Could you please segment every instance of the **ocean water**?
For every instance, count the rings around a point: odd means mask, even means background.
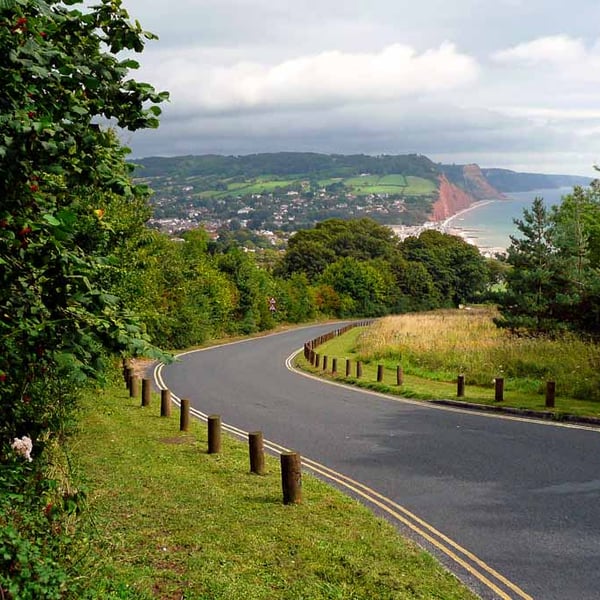
[[[448,227],[462,230],[464,236],[470,239],[480,248],[507,248],[510,244],[510,235],[517,235],[518,231],[513,219],[522,219],[524,209],[530,209],[534,198],[538,196],[542,197],[547,207],[560,203],[563,196],[573,192],[571,187],[535,190],[528,192],[511,193],[508,199],[493,201],[488,204],[477,206],[448,220]]]

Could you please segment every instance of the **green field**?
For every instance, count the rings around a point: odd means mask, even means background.
[[[380,175],[371,175],[343,178],[332,178],[319,180],[318,184],[324,188],[335,183],[342,183],[349,192],[358,196],[373,194],[381,195],[386,194],[404,196],[412,196],[429,195],[436,190],[436,184],[428,179],[400,174]],[[278,188],[285,190],[306,188],[306,179],[292,177],[284,179],[280,177],[262,176],[242,181],[231,181],[225,180],[221,182],[227,186],[227,190],[208,189],[199,193],[200,197],[207,198],[224,198],[230,196],[243,196],[253,194],[271,193]]]

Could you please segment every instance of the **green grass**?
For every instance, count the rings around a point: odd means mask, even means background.
[[[303,477],[303,505],[282,505],[278,459],[267,456],[267,475],[257,476],[249,473],[246,445],[225,436],[222,455],[208,455],[205,425],[195,422],[190,433],[179,433],[177,414],[168,419],[158,417],[158,397],[154,395],[151,407],[141,409],[139,400],[129,398],[124,388],[118,386],[86,395],[80,419],[80,430],[74,440],[73,458],[89,490],[89,510],[95,526],[90,530],[90,552],[79,568],[90,598],[153,598],[194,600],[355,599],[454,599],[475,597],[422,550],[399,536],[390,524],[373,516],[366,508],[309,475]]]
[[[394,175],[379,176],[375,175],[360,177],[355,177],[344,180],[344,184],[352,189],[355,194],[384,194],[413,195],[427,195],[435,191],[436,185],[431,181],[418,177],[396,174]]]
[[[342,182],[352,192],[359,195],[374,194],[390,194],[415,196],[428,195],[436,190],[435,183],[423,178],[398,174],[392,174],[383,176],[373,175],[362,177],[334,178],[320,180],[318,184],[324,187],[336,182]],[[279,188],[285,189],[291,187],[300,188],[302,179],[292,177],[284,179],[268,176],[261,176],[256,178],[240,182],[227,182],[227,190],[206,190],[198,194],[203,198],[222,198],[234,195],[242,196],[252,194],[270,193]]]
[[[332,358],[338,358],[338,374],[334,379],[359,386],[405,397],[426,400],[447,399],[456,400],[457,385],[456,378],[460,371],[452,369],[441,361],[437,369],[418,365],[411,355],[411,362],[403,364],[397,357],[379,356],[375,351],[370,358],[364,348],[363,335],[368,328],[356,328],[320,346],[316,350],[320,355],[328,357],[328,373],[323,372],[322,367],[314,368],[300,355],[297,360],[298,367],[325,377],[333,377],[330,372]],[[578,398],[561,393],[561,381],[557,380],[557,395],[554,409],[545,407],[545,379],[541,379],[532,373],[530,377],[505,377],[503,406],[554,413],[557,419],[566,414],[600,417],[600,402]],[[496,405],[493,375],[489,375],[487,385],[467,384],[464,397],[459,400],[475,404]],[[549,342],[543,341],[536,355],[535,345],[531,347],[532,361],[538,360],[538,371],[544,371],[544,352]],[[404,381],[402,387],[396,384],[396,366],[401,363],[404,371]],[[377,382],[377,367],[380,363],[385,366],[384,378],[381,383]],[[356,360],[363,361],[363,374],[360,380],[356,378]],[[345,378],[345,358],[352,360],[351,377]],[[419,319],[427,318],[422,315],[414,316]],[[563,353],[563,362],[568,359]],[[468,357],[463,362],[468,365]]]

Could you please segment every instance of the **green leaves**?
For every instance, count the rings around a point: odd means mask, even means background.
[[[97,123],[99,117],[113,116],[122,127],[136,129],[156,125],[163,94],[158,94],[150,84],[138,83],[128,77],[128,70],[138,68],[138,62],[108,53],[106,48],[141,50],[147,38],[138,23],[131,23],[118,0],[103,0],[93,8],[80,1],[0,0],[2,67],[0,71],[0,199],[0,371],[6,379],[0,383],[0,444],[20,432],[36,437],[52,435],[68,401],[50,396],[55,384],[72,393],[88,377],[100,377],[108,353],[148,351],[148,342],[134,318],[125,313],[122,302],[113,291],[116,252],[148,217],[143,194],[131,184],[123,150],[114,134]],[[121,214],[108,215],[112,204],[119,204]]]

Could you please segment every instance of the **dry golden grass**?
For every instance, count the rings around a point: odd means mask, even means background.
[[[364,360],[394,361],[402,365],[406,372],[436,380],[453,379],[457,373],[464,373],[469,384],[490,385],[495,377],[511,378],[511,387],[525,391],[539,391],[548,379],[556,380],[562,393],[574,398],[600,400],[600,347],[596,344],[588,343],[571,336],[564,336],[558,340],[518,337],[511,336],[509,332],[497,328],[493,322],[496,311],[488,306],[462,310],[444,310],[389,317],[379,320],[358,337],[355,352]]]

